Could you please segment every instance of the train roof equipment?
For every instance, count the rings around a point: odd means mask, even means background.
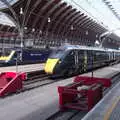
[[[61,49],[66,50],[77,49],[86,50],[90,50],[103,51],[111,51],[120,52],[120,50],[113,49],[103,48],[96,47],[88,46],[74,45],[64,45],[62,46],[61,46],[57,49],[60,49],[63,50]]]

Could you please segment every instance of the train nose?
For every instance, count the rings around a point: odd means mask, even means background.
[[[4,61],[10,59],[6,56],[1,56],[0,59],[0,61]]]
[[[45,72],[49,74],[53,74],[53,71],[56,65],[59,60],[60,59],[48,59],[45,65],[45,69],[44,67]]]

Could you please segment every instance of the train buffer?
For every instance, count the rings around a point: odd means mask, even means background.
[[[22,83],[24,79],[25,81],[26,77],[26,74],[24,73],[8,72],[4,72],[0,74],[0,97],[1,97],[7,94],[18,91],[18,90],[22,89],[23,85]]]
[[[74,109],[83,111],[87,111],[91,110],[94,106],[103,96],[102,92],[104,87],[110,87],[111,85],[111,79],[102,78],[90,77],[82,76],[78,76],[74,79],[73,83],[70,84],[66,86],[58,86],[59,100],[59,106],[61,110],[68,109]]]

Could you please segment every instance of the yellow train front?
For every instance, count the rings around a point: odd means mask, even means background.
[[[70,45],[68,46],[64,46],[57,49],[52,52],[52,54],[51,54],[46,62],[45,67],[44,69],[47,74],[61,76],[68,76],[76,72],[77,71],[78,73],[78,54],[77,56],[78,52],[77,54],[78,51],[75,46]],[[79,69],[81,66],[82,65],[79,65]],[[80,62],[83,63],[83,61]],[[81,57],[82,59],[82,56]]]
[[[11,50],[9,49],[8,51],[8,49],[5,51],[4,52],[0,57],[0,66],[9,65],[10,65],[10,62],[12,65],[13,61],[14,60],[15,61],[13,58],[14,57],[16,52],[14,51],[16,50]]]
[[[44,69],[47,74],[56,75],[60,75],[64,74],[64,69],[66,65],[64,64],[66,63],[64,59],[68,53],[69,52],[64,49],[58,49],[54,51],[53,51],[49,57],[46,62],[45,67]]]
[[[5,51],[1,53],[0,60],[0,66],[13,65],[15,65],[17,61],[17,64],[27,64],[40,63],[44,63],[47,59],[52,50],[53,49],[43,49],[42,48],[40,49],[31,48],[33,49],[26,48],[23,48],[21,51],[21,48],[7,48],[3,50]]]

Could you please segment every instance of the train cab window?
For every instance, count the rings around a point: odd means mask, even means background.
[[[17,53],[15,51],[14,58],[17,58]]]
[[[73,51],[71,51],[69,55],[72,56],[74,56],[75,52]]]
[[[65,53],[65,51],[60,49],[57,49],[59,50],[55,50],[52,54],[51,53],[49,57],[52,58],[58,58],[62,57]]]
[[[2,56],[9,56],[11,52],[10,50],[6,50],[8,51],[4,51],[2,54]]]
[[[15,52],[13,57],[15,61],[16,59],[19,60],[20,60],[20,54],[22,53],[19,52]]]
[[[75,52],[76,51],[70,51],[66,57],[66,58],[69,62],[70,59],[70,61],[74,60]]]

